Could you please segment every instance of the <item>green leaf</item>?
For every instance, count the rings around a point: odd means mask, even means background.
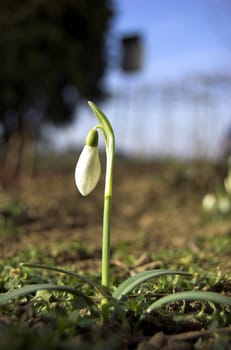
[[[116,299],[121,299],[122,297],[130,292],[140,284],[152,278],[155,278],[166,275],[177,275],[190,276],[191,274],[187,272],[171,270],[160,269],[158,270],[150,270],[139,273],[134,276],[130,277],[119,285],[115,291],[114,290],[113,297]]]
[[[58,267],[50,266],[43,264],[25,263],[21,263],[20,265],[22,266],[34,268],[49,270],[68,275],[78,279],[79,280],[87,284],[96,289],[106,298],[108,297],[108,294],[104,288],[100,285],[81,275],[74,272],[63,269]]]
[[[180,301],[197,301],[212,302],[218,304],[226,304],[230,306],[231,306],[231,298],[215,292],[203,291],[186,291],[184,292],[180,292],[166,296],[163,297],[159,299],[150,305],[145,311],[145,313],[150,313],[150,312],[162,307],[163,305],[171,302]]]
[[[42,283],[44,284],[37,284],[27,285],[23,287],[13,290],[10,291],[3,294],[0,294],[0,305],[6,304],[8,302],[13,299],[31,294],[36,292],[40,290],[47,290],[60,291],[69,293],[80,296],[84,295],[72,287],[67,286],[63,286],[52,284],[46,283]]]
[[[66,270],[61,268],[48,266],[43,264],[23,263],[19,264],[22,266],[35,268],[39,268],[47,270],[55,271],[55,272],[67,274],[80,280],[87,284],[96,289],[100,292],[103,297],[109,299],[114,306],[123,321],[123,322],[127,322],[123,314],[122,310],[117,302],[103,287],[87,278],[74,272]],[[91,301],[91,299],[84,295],[78,292],[78,295],[80,295],[89,301]],[[1,303],[1,298],[0,301]]]

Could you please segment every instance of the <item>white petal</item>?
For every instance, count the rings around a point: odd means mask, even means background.
[[[76,185],[80,193],[84,196],[88,195],[96,186],[99,180],[101,169],[98,151],[98,148],[85,145],[81,153],[75,169],[75,179]]]

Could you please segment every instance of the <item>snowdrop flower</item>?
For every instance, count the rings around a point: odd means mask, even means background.
[[[221,213],[226,214],[230,211],[230,202],[228,198],[226,197],[220,197],[218,201],[218,203],[219,209]]]
[[[228,176],[224,181],[224,185],[226,190],[229,195],[231,195],[231,171],[229,171]]]
[[[98,133],[96,129],[92,129],[88,134],[86,140],[85,145],[81,153],[75,169],[75,182],[77,187],[79,191],[83,196],[87,196],[96,186],[99,180],[101,172],[101,168],[98,150]]]
[[[202,207],[204,211],[209,212],[213,211],[215,209],[216,203],[216,199],[215,195],[209,193],[205,195],[202,201]]]
[[[229,195],[231,195],[231,156],[229,156],[227,161],[228,167],[228,174],[224,181],[224,185],[226,190]]]

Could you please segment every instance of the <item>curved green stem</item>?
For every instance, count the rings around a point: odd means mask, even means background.
[[[88,102],[89,105],[95,116],[99,122],[99,127],[102,131],[106,147],[106,174],[105,181],[104,204],[103,224],[102,247],[102,285],[106,287],[110,287],[110,238],[111,216],[112,193],[113,177],[114,160],[115,152],[115,138],[113,130],[109,121],[100,109],[92,102]]]

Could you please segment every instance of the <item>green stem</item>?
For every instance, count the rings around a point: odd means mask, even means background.
[[[110,240],[111,218],[112,192],[113,170],[114,162],[114,146],[110,153],[107,147],[107,151],[106,172],[105,183],[104,204],[103,221],[102,246],[102,274],[101,278],[102,278],[101,282],[103,287],[109,288],[110,284]],[[109,315],[109,308],[108,299],[104,298],[102,301],[102,314],[104,319],[108,319]]]
[[[106,196],[105,194],[104,201],[104,206],[103,223],[103,227],[102,248],[102,285],[106,287],[109,287],[110,283],[110,228],[111,214],[111,210],[112,196]]]
[[[89,105],[96,117],[100,124],[96,127],[99,127],[103,133],[104,138],[106,147],[106,171],[105,184],[104,203],[103,226],[102,249],[102,285],[106,287],[110,287],[110,237],[111,215],[112,192],[113,174],[114,161],[115,151],[115,139],[113,130],[109,121],[103,113],[94,103],[89,101]]]
[[[105,184],[104,203],[103,226],[102,249],[102,285],[106,287],[110,287],[110,239],[111,217],[112,191],[113,181],[114,156],[115,150],[115,146],[114,133],[110,127],[110,133],[108,138],[108,142],[106,145],[106,169]]]
[[[110,240],[111,218],[112,192],[113,177],[114,157],[114,147],[113,146],[111,150],[107,149],[106,175],[105,180],[104,206],[103,221],[103,226],[102,249],[102,285],[106,287],[110,287]]]

